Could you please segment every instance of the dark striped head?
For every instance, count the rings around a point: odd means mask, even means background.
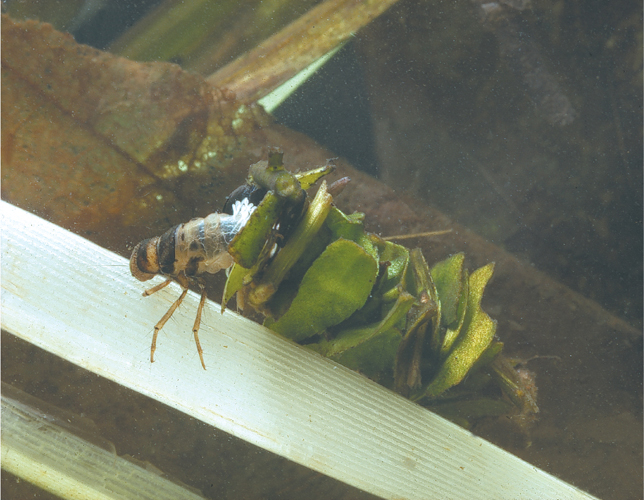
[[[146,281],[161,273],[158,260],[157,249],[157,243],[160,237],[155,237],[141,241],[136,245],[132,253],[130,261],[130,271],[133,276],[140,281]]]

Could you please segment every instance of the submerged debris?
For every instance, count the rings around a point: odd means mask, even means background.
[[[513,1],[505,0],[503,4],[495,2],[480,3],[480,12],[482,24],[497,37],[501,53],[512,72],[523,81],[528,95],[535,104],[540,114],[552,125],[563,126],[571,124],[576,116],[576,112],[555,76],[551,73],[546,64],[537,45],[527,32],[522,30],[516,15],[510,8],[521,10],[527,7],[527,1]]]

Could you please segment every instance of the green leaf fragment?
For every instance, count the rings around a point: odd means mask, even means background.
[[[441,348],[440,355],[441,360],[446,358],[449,353],[461,330],[460,326],[454,329],[446,329]]]
[[[331,232],[332,236],[332,240],[343,238],[355,242],[365,249],[374,259],[378,259],[378,253],[371,240],[365,232],[362,220],[359,214],[353,214],[348,216],[335,207],[332,207],[327,218],[325,223]]]
[[[325,340],[317,344],[307,346],[328,357],[335,357],[350,349],[353,349],[389,330],[395,329],[400,340],[401,336],[399,328],[404,326],[404,321],[407,313],[415,301],[414,297],[404,291],[395,304],[390,310],[384,319],[378,323],[357,328],[351,328],[341,331],[331,340]]]
[[[330,242],[327,229],[323,227],[309,243],[303,253],[288,273],[268,302],[264,304],[266,310],[262,309],[263,314],[272,318],[278,318],[284,314],[288,309],[292,301],[297,294],[300,284],[305,274],[313,263],[322,253]]]
[[[229,245],[228,252],[232,257],[236,263],[247,269],[252,268],[257,261],[263,249],[271,239],[274,226],[279,219],[284,205],[284,200],[269,191],[257,208],[251,215],[246,225],[235,237]]]
[[[386,271],[386,275],[381,283],[380,292],[384,301],[395,300],[398,294],[399,284],[403,289],[412,293],[416,290],[410,290],[408,284],[409,279],[407,275],[409,262],[409,250],[402,246],[388,241],[385,242],[381,240],[383,244],[380,250],[380,255],[379,260],[381,263],[388,262],[388,266]]]
[[[496,324],[480,307],[480,303],[484,289],[493,272],[495,264],[491,263],[475,271],[468,280],[469,287],[466,313],[462,331],[454,343],[453,347],[444,361],[436,375],[426,389],[422,397],[435,398],[451,387],[461,382],[470,369],[492,342],[496,328]]]
[[[420,302],[418,312],[424,316],[431,316],[432,325],[431,336],[429,343],[432,353],[438,352],[442,343],[442,332],[440,327],[442,311],[441,302],[424,256],[419,248],[415,248],[410,253],[410,261],[416,287],[415,294],[418,298]],[[408,331],[416,326],[413,323],[408,325]],[[424,330],[422,334],[424,337]]]
[[[504,346],[503,342],[494,341],[490,343],[490,344],[475,363],[470,370],[470,373],[477,371],[484,367],[490,366],[493,362],[501,352]]]
[[[458,309],[464,286],[463,273],[463,269],[464,253],[458,253],[434,265],[430,271],[433,278],[442,307],[442,321],[445,326],[450,327],[454,326],[458,319]]]
[[[446,358],[459,335],[462,330],[465,319],[465,315],[467,311],[467,307],[469,294],[469,277],[467,271],[463,269],[462,286],[462,290],[457,309],[457,321],[451,324],[452,326],[446,328],[440,352],[440,359],[442,360]]]
[[[391,328],[370,336],[354,348],[346,350],[330,358],[373,379],[380,379],[383,375],[390,374],[401,339],[401,335],[399,329]]]
[[[225,284],[221,306],[222,308],[222,313],[224,312],[226,305],[239,289],[240,290],[244,285],[245,278],[249,271],[249,270],[237,264],[233,264]]]
[[[330,244],[304,275],[298,293],[287,312],[276,322],[266,325],[279,334],[297,341],[301,341],[332,326],[339,324],[364,305],[370,293],[376,278],[378,270],[377,262],[362,247],[351,241],[340,239]]]
[[[308,171],[294,174],[295,178],[299,181],[302,189],[306,190],[318,181],[322,177],[332,172],[336,168],[332,165],[326,165]]]
[[[383,373],[391,373],[402,337],[400,327],[404,325],[405,316],[415,301],[414,297],[404,291],[387,315],[381,322],[364,327],[348,329],[338,334],[334,339],[306,346],[352,369],[359,371],[369,377],[376,379],[380,378]]]
[[[323,182],[313,200],[286,244],[277,254],[273,260],[268,266],[261,280],[253,290],[249,298],[251,303],[260,305],[266,302],[277,289],[288,273],[305,251],[308,245],[315,237],[324,223],[331,208],[332,196],[326,191],[326,183]]]
[[[464,328],[468,328],[474,317],[480,310],[480,303],[486,286],[494,271],[494,263],[490,263],[485,266],[478,269],[471,274],[468,280],[468,289],[467,310],[465,316]]]
[[[470,324],[466,333],[455,345],[453,349],[443,363],[437,374],[426,389],[424,397],[435,398],[451,387],[461,382],[470,369],[492,340],[496,329],[496,323],[484,312],[479,310]]]

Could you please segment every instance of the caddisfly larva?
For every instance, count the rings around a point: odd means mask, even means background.
[[[133,276],[141,281],[146,281],[157,275],[167,277],[166,281],[144,292],[144,296],[152,295],[175,280],[182,288],[182,292],[154,328],[150,358],[153,363],[158,333],[183,301],[191,284],[197,285],[202,292],[193,329],[194,338],[203,368],[206,369],[198,334],[206,296],[204,280],[200,278],[205,273],[214,274],[237,263],[239,271],[257,269],[273,257],[293,229],[299,222],[308,205],[307,195],[304,190],[335,169],[331,164],[298,174],[292,174],[284,169],[282,161],[283,153],[279,148],[269,148],[267,160],[262,160],[250,166],[248,182],[233,191],[226,202],[221,213],[215,213],[173,227],[160,236],[144,240],[134,247],[130,261],[130,269]],[[225,288],[223,304],[227,301]]]
[[[130,261],[131,274],[140,281],[148,281],[158,274],[167,277],[166,281],[145,291],[143,296],[149,296],[169,285],[172,281],[176,281],[183,289],[181,294],[155,326],[152,342],[150,359],[153,363],[158,334],[186,296],[190,283],[196,283],[202,292],[193,329],[194,338],[203,368],[205,369],[203,353],[198,336],[202,312],[206,298],[205,284],[199,277],[205,273],[214,274],[223,269],[228,269],[234,262],[228,251],[228,245],[241,229],[245,226],[256,207],[250,202],[247,193],[242,193],[243,198],[233,201],[234,194],[226,205],[233,214],[213,213],[204,218],[196,218],[173,227],[160,236],[144,240],[135,246]]]

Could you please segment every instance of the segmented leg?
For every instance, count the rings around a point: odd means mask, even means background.
[[[153,356],[156,349],[156,345],[158,333],[176,310],[179,306],[185,297],[188,291],[188,288],[184,288],[183,291],[179,297],[172,305],[158,323],[155,325],[151,348],[151,356],[150,358],[151,362],[154,362]],[[167,286],[168,282],[164,283],[147,291],[153,293],[159,290],[165,286]]]
[[[193,329],[194,338],[201,362],[202,366],[204,370],[206,369],[205,364],[203,357],[203,351],[199,341],[198,332],[200,327],[202,311],[206,300],[206,292],[205,285],[200,283],[199,286],[201,290],[201,296]]]
[[[173,280],[172,279],[168,279],[162,283],[155,286],[154,287],[144,291],[142,295],[144,296],[148,296],[153,294],[169,285]]]
[[[156,350],[156,345],[158,334],[165,324],[170,318],[179,306],[187,294],[188,290],[188,281],[185,276],[180,275],[175,279],[169,279],[145,291],[142,295],[148,296],[153,294],[169,285],[171,282],[176,281],[182,286],[183,290],[180,296],[172,305],[158,323],[155,325],[151,348],[151,354],[150,361],[154,362],[153,356]],[[202,313],[206,298],[206,291],[204,283],[198,282],[199,287],[201,291],[201,297],[197,312],[196,318],[193,327],[193,333],[197,349],[203,369],[206,370],[203,354],[203,350],[200,344],[198,333],[200,326]]]

